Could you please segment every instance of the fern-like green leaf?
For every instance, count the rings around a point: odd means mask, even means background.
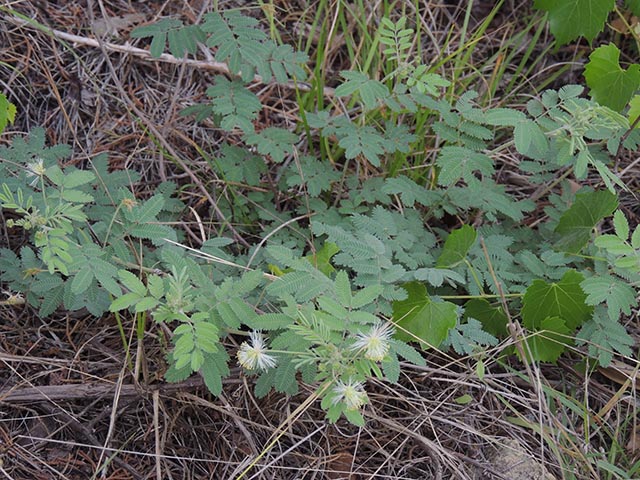
[[[636,291],[629,284],[617,278],[609,275],[589,277],[579,284],[587,295],[585,302],[589,305],[597,305],[601,303],[606,303],[608,314],[613,323],[618,321],[621,312],[627,315],[631,314],[631,307],[637,306]]]
[[[483,329],[483,325],[478,321],[472,318],[468,318],[467,322],[458,325],[449,331],[449,337],[447,341],[456,352],[461,355],[469,355],[477,352],[483,349],[487,346],[492,346],[498,344],[498,339]]]
[[[447,146],[442,148],[436,162],[441,169],[438,178],[438,184],[445,186],[451,186],[461,179],[468,181],[474,176],[474,172],[479,172],[484,175],[490,176],[494,173],[493,162],[488,156],[463,147]]]
[[[150,52],[153,58],[157,58],[161,56],[164,50],[167,38],[171,54],[178,58],[182,58],[187,53],[195,54],[197,50],[197,44],[205,42],[205,37],[201,29],[197,26],[184,26],[181,21],[174,19],[163,19],[153,24],[135,28],[131,33],[131,38],[139,38],[152,37]]]
[[[284,160],[286,155],[292,153],[294,144],[299,137],[285,129],[274,127],[268,127],[260,132],[249,133],[245,136],[245,140],[248,144],[256,146],[258,152],[263,155],[269,155],[275,162],[280,163]]]
[[[139,223],[146,223],[156,221],[156,218],[164,206],[165,200],[163,195],[155,195],[138,205],[135,206],[130,210],[124,208],[125,216],[129,221]]]
[[[385,179],[385,183],[382,189],[383,192],[392,195],[399,195],[403,204],[407,207],[414,207],[416,203],[425,206],[432,206],[438,201],[440,197],[438,193],[427,189],[419,185],[412,180],[405,176],[401,176]]]
[[[371,110],[379,106],[390,93],[387,87],[382,83],[376,80],[371,79],[365,74],[355,71],[342,71],[341,75],[346,81],[336,88],[335,94],[340,97],[348,96],[357,93],[359,96],[366,110]]]
[[[590,356],[597,358],[600,364],[606,367],[611,363],[614,353],[618,352],[623,355],[628,356],[632,356],[633,352],[631,348],[635,342],[625,329],[620,323],[612,321],[603,307],[596,307],[593,318],[583,326],[578,335],[577,338],[581,344],[587,344]]]
[[[358,157],[360,155],[364,156],[372,165],[379,167],[381,163],[380,157],[385,151],[384,147],[385,141],[384,137],[377,132],[373,127],[367,125],[363,126],[351,125],[347,127],[340,128],[337,133],[340,137],[339,143],[340,147],[344,148],[346,158],[351,159]]]
[[[215,84],[207,89],[207,94],[211,99],[211,106],[212,112],[222,117],[220,127],[227,131],[231,131],[237,127],[246,133],[251,133],[255,130],[252,122],[257,118],[257,113],[262,107],[260,100],[238,80],[229,81],[224,76],[215,76]]]
[[[282,393],[286,393],[290,395],[295,395],[298,391],[298,384],[296,380],[296,371],[294,363],[288,358],[284,357],[280,357],[275,372],[274,381],[273,385],[276,391]]]

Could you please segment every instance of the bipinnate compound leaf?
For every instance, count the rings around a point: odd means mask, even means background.
[[[277,82],[285,83],[290,79],[304,80],[306,77],[306,73],[302,65],[304,65],[308,59],[307,55],[303,52],[296,51],[289,45],[276,45],[271,42],[269,55],[265,62],[260,62],[257,67],[259,74],[264,82],[271,81],[272,74]]]
[[[399,361],[396,355],[387,355],[385,359],[381,363],[384,373],[386,380],[392,383],[397,383],[399,379],[401,369]]]
[[[335,277],[334,285],[334,289],[336,296],[337,300],[339,301],[340,305],[347,308],[351,306],[352,296],[351,286],[349,281],[348,274],[343,270],[339,270]],[[325,242],[327,244],[336,245],[329,242]]]
[[[163,207],[165,202],[164,196],[160,194],[156,194],[142,203],[135,206],[130,210],[124,208],[125,215],[129,221],[137,223],[145,223],[153,221],[156,221],[156,217]]]
[[[542,321],[538,330],[529,334],[525,341],[523,348],[526,359],[521,359],[530,362],[534,361],[551,362],[555,362],[563,352],[571,340],[568,336],[571,331],[565,324],[563,319],[558,317],[547,317]]]
[[[305,155],[299,157],[299,162],[291,163],[289,172],[286,178],[287,185],[292,187],[304,185],[310,197],[318,197],[323,192],[331,191],[333,183],[339,181],[341,177],[340,173],[333,168],[327,168],[327,164],[311,156]]]
[[[255,396],[260,399],[266,396],[271,390],[273,386],[274,382],[276,369],[272,369],[262,372],[255,383],[254,392]]]
[[[39,310],[39,314],[42,318],[46,317],[54,312],[60,305],[63,301],[64,291],[64,283],[47,291],[44,296]]]
[[[221,374],[218,369],[216,364],[212,361],[208,355],[204,356],[204,361],[200,369],[200,373],[202,376],[208,389],[213,395],[218,396],[222,391],[222,378]]]
[[[416,202],[421,205],[426,206],[430,206],[437,202],[440,196],[437,193],[418,184],[404,175],[385,179],[381,191],[390,195],[399,195],[402,204],[407,207],[413,208]]]
[[[78,271],[73,279],[71,286],[71,291],[77,295],[82,293],[87,290],[90,286],[93,280],[94,275],[90,265],[86,265]]]
[[[621,210],[616,210],[613,217],[613,221],[614,227],[616,234],[619,238],[623,240],[627,240],[630,232],[628,222],[624,214]]]
[[[172,383],[176,383],[185,380],[193,373],[189,365],[184,366],[180,369],[176,368],[175,357],[172,355],[170,355],[169,363],[170,367],[165,374],[164,377],[166,381]]]
[[[346,81],[336,88],[335,93],[337,96],[342,97],[357,93],[366,109],[370,110],[378,106],[380,102],[389,96],[389,91],[384,84],[376,80],[371,79],[365,74],[355,71],[342,71],[341,75]]]
[[[145,296],[147,292],[147,288],[137,276],[130,272],[122,269],[118,271],[118,275],[122,284],[129,290],[134,293],[141,297]]]
[[[293,145],[299,137],[285,129],[276,127],[268,127],[261,131],[247,134],[245,138],[246,142],[250,145],[255,145],[259,153],[263,155],[270,155],[275,162],[280,163],[284,160],[286,155],[291,153],[293,149]]]
[[[409,296],[404,300],[393,302],[393,321],[399,326],[396,336],[399,340],[410,341],[422,340],[421,345],[425,348],[437,348],[446,338],[450,329],[455,327],[457,319],[457,306],[451,302],[443,301],[437,301],[429,296],[425,286],[418,282],[411,282],[403,286]]]
[[[95,179],[95,174],[89,171],[79,170],[72,170],[66,169],[63,180],[61,186],[67,189],[72,189],[79,186],[84,185],[91,182]]]
[[[181,28],[183,24],[180,20],[174,19],[170,19],[164,18],[150,25],[147,25],[135,28],[130,34],[132,38],[140,38],[151,37],[152,39],[150,50],[152,57],[156,58],[160,57],[164,50],[168,32]]]
[[[249,81],[253,75],[256,68],[268,54],[268,48],[265,44],[267,37],[265,33],[257,27],[258,21],[251,17],[245,16],[236,11],[231,10],[223,13],[213,12],[209,13],[204,16],[205,21],[202,25],[202,30],[210,34],[206,42],[208,46],[217,49],[215,57],[217,61],[226,62],[233,74],[242,74],[243,80]]]
[[[169,50],[174,57],[182,58],[187,52],[193,54],[197,51],[197,43],[202,43],[206,40],[202,31],[199,27],[194,25],[186,26],[179,20],[173,19],[162,19],[155,23],[139,27],[131,32],[131,38],[137,38],[152,37],[150,49],[152,57],[157,58],[161,56],[164,50],[166,42],[168,39]]]
[[[517,110],[509,108],[494,108],[485,112],[485,120],[487,124],[497,126],[510,126],[515,127],[520,122],[526,120],[526,116],[521,112]]]
[[[384,289],[382,285],[370,285],[358,291],[353,297],[351,303],[351,307],[356,309],[361,308],[374,302],[382,293]]]
[[[487,346],[492,346],[498,344],[498,339],[484,330],[482,324],[477,320],[472,318],[468,318],[466,323],[462,323],[456,326],[456,328],[451,330],[447,340],[456,353],[463,355],[469,355],[482,350]]]
[[[602,306],[597,306],[592,319],[584,325],[577,336],[577,339],[580,344],[587,344],[590,356],[598,359],[600,366],[607,366],[611,363],[614,352],[618,352],[623,355],[628,356],[634,355],[631,347],[635,344],[634,340],[619,322],[612,322]]]
[[[586,64],[584,75],[592,98],[602,105],[606,106],[618,112],[622,111],[629,102],[640,86],[640,64],[632,64],[626,70],[621,67],[619,62],[620,50],[611,42],[594,50],[589,57],[590,61]]]
[[[384,152],[384,138],[372,127],[367,125],[363,126],[359,126],[353,125],[353,128],[345,129],[346,135],[339,140],[340,147],[344,148],[346,158],[351,159],[355,158],[361,154],[374,166],[380,166],[380,157]]]
[[[473,245],[477,238],[477,233],[475,229],[468,225],[463,225],[462,227],[451,232],[446,241],[442,251],[436,263],[436,267],[449,268],[454,267],[461,263],[465,258],[469,250]]]
[[[570,84],[564,86],[557,92],[558,100],[566,101],[566,100],[574,98],[578,98],[584,91],[584,87],[581,85]]]
[[[150,224],[142,224],[131,227],[128,231],[130,235],[136,238],[142,238],[151,240],[154,245],[160,245],[164,243],[164,239],[168,239],[173,241],[177,241],[175,230],[165,225],[149,223]]]
[[[563,45],[583,35],[590,43],[594,38],[602,30],[609,14],[614,8],[616,0],[535,0],[534,7],[548,12],[550,29],[556,39],[557,45]]]
[[[441,287],[446,280],[449,285],[455,285],[455,283],[461,284],[461,285],[466,283],[465,278],[459,273],[453,270],[439,267],[438,268],[425,267],[415,270],[413,273],[415,280],[424,281],[435,287]]]
[[[548,151],[548,142],[544,133],[537,123],[527,119],[517,123],[514,130],[514,140],[517,151],[523,155],[536,158]]]
[[[555,249],[571,253],[579,253],[582,248],[587,244],[590,239],[593,228],[605,217],[611,215],[617,207],[618,203],[617,196],[607,190],[602,190],[575,195],[576,199],[573,205],[562,215],[558,224],[555,230],[561,237],[555,244]]]
[[[492,175],[494,171],[492,159],[483,153],[476,152],[468,148],[455,146],[445,146],[441,150],[436,162],[440,169],[438,177],[438,184],[445,186],[451,186],[461,179],[467,182],[473,177],[475,180],[474,172],[479,172],[484,175],[488,176]]]
[[[298,384],[296,378],[296,371],[294,363],[290,359],[281,357],[282,359],[278,361],[278,368],[275,369],[274,385],[276,392],[286,393],[292,395],[296,394],[298,391]]]
[[[414,365],[422,366],[426,365],[426,361],[418,351],[411,346],[403,342],[391,338],[390,343],[390,350]]]
[[[544,320],[551,317],[561,318],[565,326],[572,331],[590,318],[592,314],[593,308],[585,302],[587,297],[580,285],[584,279],[583,275],[573,270],[568,270],[559,282],[548,283],[542,280],[535,280],[527,289],[523,298],[523,307],[521,313],[524,326],[533,332],[541,329]]]
[[[601,303],[606,303],[609,317],[613,322],[617,322],[621,312],[629,315],[631,312],[631,307],[637,305],[635,290],[626,282],[610,275],[604,275],[602,276],[595,276],[582,281],[580,285],[587,295],[586,303],[590,305],[597,305]]]
[[[228,364],[229,359],[228,355],[224,349],[220,349],[215,353],[208,353],[204,355],[204,360],[200,368],[200,373],[202,376],[208,389],[213,395],[218,396],[222,391],[222,378],[227,376],[230,374]]]
[[[380,25],[378,31],[380,43],[388,48],[383,49],[383,53],[388,59],[392,59],[398,62],[402,62],[405,58],[406,52],[411,46],[413,42],[414,30],[410,28],[406,28],[407,17],[403,16],[395,23],[385,16],[380,19]]]
[[[215,114],[220,115],[222,119],[219,126],[226,131],[231,131],[237,127],[246,133],[251,133],[255,130],[252,121],[257,117],[257,113],[262,107],[260,100],[255,94],[246,88],[242,82],[237,80],[229,81],[224,77],[219,75],[215,77],[215,84],[207,89],[207,94],[211,99],[211,111]]]

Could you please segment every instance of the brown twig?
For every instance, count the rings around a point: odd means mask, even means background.
[[[27,403],[42,402],[98,398],[115,394],[116,384],[93,383],[53,385],[0,390],[0,402],[11,403]],[[198,376],[179,383],[174,383],[149,386],[146,390],[131,384],[121,385],[120,397],[136,397],[145,396],[156,391],[165,394],[203,386],[203,379]]]
[[[199,69],[210,70],[230,76],[234,76],[230,71],[226,63],[218,62],[211,60],[181,59],[167,53],[163,53],[157,58],[152,57],[149,51],[130,45],[127,41],[123,45],[110,42],[102,42],[93,38],[85,37],[53,29],[41,24],[36,25],[32,22],[12,15],[7,19],[16,26],[35,28],[43,31],[61,40],[78,45],[82,45],[97,48],[103,48],[108,51],[119,52],[138,57],[147,61],[169,63],[190,66]],[[288,81],[290,82],[278,84],[289,89],[305,91],[311,91],[312,87],[309,83]],[[323,95],[330,98],[335,95],[335,90],[330,87],[323,87]],[[270,82],[265,82],[262,76],[255,74],[253,82],[265,84]]]

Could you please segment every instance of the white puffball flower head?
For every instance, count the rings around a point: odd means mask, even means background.
[[[357,410],[365,404],[368,403],[368,398],[367,394],[364,390],[364,384],[361,382],[356,382],[351,379],[346,383],[340,380],[337,381],[333,389],[335,395],[332,400],[333,406],[343,401],[347,410]]]
[[[27,178],[33,177],[30,183],[31,186],[35,186],[39,182],[40,178],[44,176],[46,172],[46,169],[44,165],[44,160],[41,158],[37,158],[32,162],[27,164],[26,173]]]
[[[373,326],[368,333],[359,333],[355,342],[352,347],[355,351],[363,349],[365,358],[377,362],[382,361],[389,351],[390,345],[390,340],[394,332],[392,324],[379,322]]]
[[[254,331],[250,333],[250,341],[242,343],[237,353],[237,358],[240,365],[248,370],[266,370],[276,366],[276,359],[272,355],[268,354],[268,350],[260,332]]]

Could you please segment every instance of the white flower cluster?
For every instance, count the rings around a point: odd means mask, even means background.
[[[238,360],[241,366],[249,370],[266,370],[275,367],[277,363],[275,357],[269,354],[264,340],[260,332],[255,331],[250,333],[250,342],[243,342],[241,345],[237,355]]]
[[[390,340],[394,332],[393,326],[390,324],[385,324],[381,322],[373,326],[369,332],[370,333],[358,333],[356,342],[351,346],[355,350],[364,350],[364,356],[368,359],[377,362],[383,360],[389,351],[390,345],[389,339]]]
[[[340,380],[337,381],[333,389],[334,396],[332,400],[333,405],[343,402],[347,410],[357,410],[359,409],[368,402],[368,397],[365,391],[363,382],[357,382],[350,379],[346,383]]]

